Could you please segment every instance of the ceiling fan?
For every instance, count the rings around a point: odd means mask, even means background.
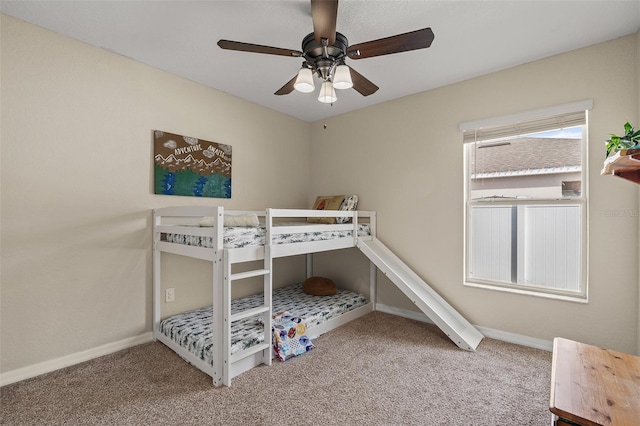
[[[286,95],[295,90],[307,93],[315,90],[313,75],[317,75],[322,81],[319,98],[319,102],[330,103],[337,101],[335,90],[353,88],[364,96],[369,96],[380,88],[345,63],[346,58],[361,59],[421,49],[430,47],[434,37],[431,27],[350,46],[346,37],[342,34],[336,31],[338,0],[311,0],[311,12],[314,31],[302,39],[302,51],[260,45],[222,39],[216,44],[223,49],[304,58],[302,66],[297,75],[274,93],[278,95]]]

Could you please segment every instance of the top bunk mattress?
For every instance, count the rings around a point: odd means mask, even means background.
[[[265,244],[266,227],[261,226],[257,227],[225,227],[223,234],[223,248],[241,248],[251,246],[261,246]],[[352,237],[353,232],[349,230],[341,231],[326,231],[277,234],[273,236],[273,244],[283,244],[307,242],[329,240]],[[209,248],[214,248],[214,240],[212,237],[171,233],[166,233],[166,242]],[[371,235],[369,224],[364,223],[358,225],[358,237],[365,237]]]

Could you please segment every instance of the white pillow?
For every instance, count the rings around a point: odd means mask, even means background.
[[[259,220],[257,214],[244,214],[242,215],[224,215],[224,226],[234,227],[232,226],[241,227],[259,227]],[[202,217],[199,221],[199,225],[205,227],[210,227],[214,226],[215,221],[215,217]]]
[[[245,214],[243,215],[224,215],[224,226],[250,227],[259,227],[259,220],[257,214]]]
[[[204,227],[213,227],[215,222],[215,218],[213,217],[202,217],[199,221],[199,226]]]

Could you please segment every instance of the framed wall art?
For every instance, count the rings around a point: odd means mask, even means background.
[[[155,130],[154,135],[154,180],[155,194],[221,198],[231,198],[232,146],[191,137]]]

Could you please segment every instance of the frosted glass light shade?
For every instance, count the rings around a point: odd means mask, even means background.
[[[312,72],[309,68],[301,68],[294,84],[294,89],[300,92],[307,93],[313,92],[315,89]]]
[[[318,99],[321,103],[334,103],[337,99],[336,93],[331,82],[327,80],[327,81],[323,82],[320,89],[320,93]]]
[[[349,89],[353,87],[350,70],[347,65],[340,65],[336,67],[334,76],[333,81],[333,87],[336,89]]]

